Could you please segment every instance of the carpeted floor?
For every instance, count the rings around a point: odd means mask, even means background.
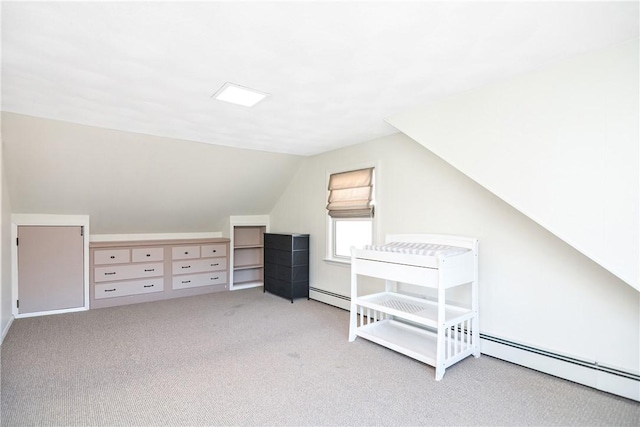
[[[67,314],[15,320],[1,348],[1,426],[46,425],[526,425],[640,425],[640,404],[488,357],[468,358],[447,370],[443,381],[435,382],[433,368],[362,339],[348,343],[348,312],[314,301],[296,300],[295,304],[257,289],[245,290]]]

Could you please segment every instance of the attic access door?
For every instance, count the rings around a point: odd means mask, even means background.
[[[76,308],[83,307],[85,299],[84,290],[84,239],[83,226],[18,226],[17,240],[18,282],[18,314],[24,314]]]

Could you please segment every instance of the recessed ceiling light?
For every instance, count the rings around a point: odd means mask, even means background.
[[[224,101],[240,105],[250,107],[256,104],[269,95],[268,93],[263,92],[237,85],[232,83],[227,82],[211,96],[218,100]]]

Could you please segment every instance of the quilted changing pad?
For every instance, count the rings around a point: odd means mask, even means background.
[[[436,256],[441,254],[444,256],[448,256],[455,255],[469,251],[470,249],[459,247],[435,244],[425,243],[395,242],[391,242],[381,245],[365,245],[363,249],[368,250],[409,254],[427,256]]]

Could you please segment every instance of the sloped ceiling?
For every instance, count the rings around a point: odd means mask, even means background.
[[[171,138],[291,154],[310,155],[394,133],[384,118],[453,94],[556,63],[571,56],[625,41],[638,36],[630,16],[638,18],[637,2],[278,2],[2,2],[2,111]],[[227,81],[272,93],[269,98],[251,109],[213,100],[209,97]]]
[[[13,213],[90,214],[92,234],[196,232],[222,231],[222,226],[229,215],[267,214],[297,171],[302,158],[298,156],[219,146],[93,127],[8,113],[2,113],[2,133],[4,148],[4,166],[11,196],[11,205]]]
[[[553,67],[450,98],[435,105],[406,112],[389,119],[390,123],[515,208],[636,289],[640,291],[640,165],[639,132],[640,126],[639,41],[635,40],[617,47],[587,54]]]

